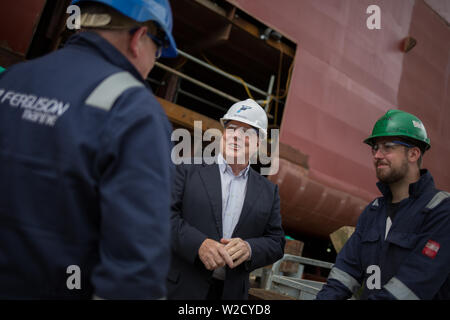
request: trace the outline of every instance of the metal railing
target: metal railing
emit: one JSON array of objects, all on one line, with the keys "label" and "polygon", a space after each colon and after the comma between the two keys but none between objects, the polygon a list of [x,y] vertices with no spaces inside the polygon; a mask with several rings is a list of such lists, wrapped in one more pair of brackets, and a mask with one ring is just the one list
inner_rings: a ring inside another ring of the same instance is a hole
[{"label": "metal railing", "polygon": [[[271,77],[269,83],[268,91],[261,90],[255,86],[250,84],[243,80],[226,72],[183,51],[178,49],[178,53],[182,56],[202,66],[227,78],[228,79],[237,83],[244,84],[249,89],[265,97],[266,100],[265,111],[268,112],[269,103],[270,99],[283,103],[277,98],[272,96],[272,92],[275,78],[274,74]],[[201,87],[233,102],[238,102],[240,99],[211,86],[206,83],[185,74],[177,70],[159,62],[155,62],[155,66],[178,76]],[[221,108],[214,103],[185,91],[184,91],[179,93],[181,93],[216,108]],[[274,116],[267,115],[271,118]],[[149,78],[149,81],[154,80]],[[261,99],[256,101],[261,102]]]},{"label": "metal railing", "polygon": [[[244,84],[249,88],[265,97],[269,99],[271,95],[275,76],[272,75],[269,83],[269,87],[268,91],[262,90],[253,85],[252,85],[245,81],[241,80],[234,76],[199,59],[182,51],[178,49],[178,53],[182,56],[204,67],[225,77],[237,83]],[[271,98],[275,101],[279,100],[275,98]]]},{"label": "metal railing", "polygon": [[[284,254],[283,258],[274,263],[271,270],[265,286],[265,290],[270,290],[302,300],[313,300],[324,284],[324,283],[316,281],[302,279],[304,265],[308,265],[315,266],[327,269],[331,269],[333,267],[333,263],[288,254]],[[281,263],[285,261],[290,261],[299,263],[299,270],[295,276],[285,276],[281,274],[280,269]]]}]

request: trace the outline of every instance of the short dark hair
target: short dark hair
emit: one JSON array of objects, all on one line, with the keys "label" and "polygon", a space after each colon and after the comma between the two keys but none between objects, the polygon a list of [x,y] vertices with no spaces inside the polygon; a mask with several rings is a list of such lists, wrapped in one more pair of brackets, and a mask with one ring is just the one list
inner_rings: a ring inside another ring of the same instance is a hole
[{"label": "short dark hair", "polygon": [[415,147],[419,148],[420,152],[420,156],[417,162],[419,169],[421,169],[421,167],[423,159],[423,154],[425,153],[426,149],[426,145],[416,140],[403,137],[396,137],[397,140],[404,142]]},{"label": "short dark hair", "polygon": [[418,158],[417,163],[420,170],[421,168],[423,157],[423,153],[421,152],[419,159]]}]

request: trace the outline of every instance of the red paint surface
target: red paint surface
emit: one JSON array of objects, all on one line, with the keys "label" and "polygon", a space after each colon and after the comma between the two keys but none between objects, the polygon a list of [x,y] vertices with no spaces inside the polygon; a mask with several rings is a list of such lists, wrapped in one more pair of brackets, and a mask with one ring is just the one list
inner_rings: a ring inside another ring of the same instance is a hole
[{"label": "red paint surface", "polygon": [[22,56],[25,56],[31,43],[32,38],[40,18],[43,9],[46,2],[45,0],[15,0],[13,1],[3,1],[0,12],[0,46],[18,54]]},{"label": "red paint surface", "polygon": [[424,167],[429,168],[434,177],[437,187],[446,190],[450,190],[450,68],[450,27],[446,26],[443,20],[426,5],[422,1],[418,1],[414,9],[410,31],[410,35],[418,41],[416,47],[405,55],[403,67],[403,72],[398,95],[398,102],[406,111],[416,114],[424,123],[431,140],[431,149],[424,157]]},{"label": "red paint surface", "polygon": [[[287,162],[280,162],[280,173],[270,179],[280,184],[281,202],[284,225],[289,229],[324,237],[341,226],[355,224],[360,212],[360,204],[366,204],[379,194],[375,184],[376,180],[369,150],[362,142],[370,133],[376,120],[390,108],[398,108],[414,113],[423,120],[432,142],[432,150],[424,157],[424,165],[431,170],[439,187],[450,190],[450,170],[448,165],[450,158],[450,83],[449,79],[450,61],[450,30],[438,15],[421,1],[399,0],[394,1],[356,0],[341,1],[329,0],[276,0],[228,0],[233,4],[286,36],[297,44],[294,69],[281,127],[281,142],[288,144],[309,156],[310,171],[301,175],[298,167]],[[366,8],[373,3],[381,8],[381,30],[369,30],[366,26]],[[405,53],[400,50],[400,44],[409,34],[419,42],[411,52]],[[345,205],[337,206],[341,201],[359,204],[350,210],[344,210]]]}]

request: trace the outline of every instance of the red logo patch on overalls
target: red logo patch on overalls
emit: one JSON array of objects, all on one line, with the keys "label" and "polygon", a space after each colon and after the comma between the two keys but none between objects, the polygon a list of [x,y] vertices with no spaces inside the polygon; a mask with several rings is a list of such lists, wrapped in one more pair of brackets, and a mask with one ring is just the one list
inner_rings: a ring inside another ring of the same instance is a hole
[{"label": "red logo patch on overalls", "polygon": [[440,244],[432,240],[429,240],[426,244],[422,251],[422,255],[423,254],[433,259],[434,259],[440,247]]}]

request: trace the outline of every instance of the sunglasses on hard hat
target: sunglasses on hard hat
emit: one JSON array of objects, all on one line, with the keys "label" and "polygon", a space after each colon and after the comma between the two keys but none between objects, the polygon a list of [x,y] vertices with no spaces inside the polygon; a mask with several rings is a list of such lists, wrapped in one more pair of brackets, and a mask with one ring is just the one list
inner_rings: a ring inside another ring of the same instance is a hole
[{"label": "sunglasses on hard hat", "polygon": [[155,55],[157,60],[159,58],[160,58],[162,54],[163,44],[163,42],[155,36],[150,33],[148,33],[146,34],[150,37],[157,47],[157,50]]},{"label": "sunglasses on hard hat", "polygon": [[[157,48],[156,55],[155,53],[156,59],[157,59],[161,57],[162,52],[163,48],[168,47],[169,44],[165,36],[165,32],[161,29],[156,27],[152,30],[147,31],[147,36],[154,42]],[[132,34],[137,31],[139,27],[137,27],[130,30],[130,34]]]},{"label": "sunglasses on hard hat", "polygon": [[375,154],[379,151],[384,155],[388,154],[394,150],[397,146],[403,146],[409,148],[413,148],[414,146],[404,142],[395,140],[397,141],[388,141],[376,143],[375,142],[372,146],[372,153],[375,157]]}]

